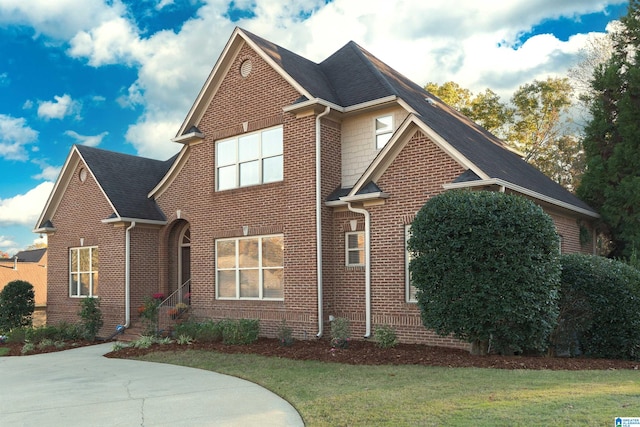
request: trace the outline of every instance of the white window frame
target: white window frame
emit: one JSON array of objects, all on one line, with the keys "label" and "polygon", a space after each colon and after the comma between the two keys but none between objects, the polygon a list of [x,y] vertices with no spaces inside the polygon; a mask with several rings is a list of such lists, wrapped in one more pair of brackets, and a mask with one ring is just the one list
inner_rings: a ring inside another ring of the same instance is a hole
[{"label": "white window frame", "polygon": [[[232,238],[216,239],[215,244],[215,257],[216,299],[223,300],[259,300],[284,301],[284,279],[283,282],[283,296],[279,298],[269,298],[264,296],[264,272],[267,270],[282,270],[284,273],[284,247],[283,250],[283,266],[263,266],[262,245],[263,239],[276,237],[281,238],[284,245],[284,237],[281,233],[280,234],[267,235],[243,237]],[[258,240],[258,267],[241,267],[239,261],[240,256],[239,251],[240,246],[239,242],[243,240]],[[241,297],[240,286],[240,271],[258,270],[258,278],[259,282],[258,287],[259,292],[258,297]],[[235,242],[235,267],[220,268],[218,264],[218,244],[224,242]],[[235,274],[235,297],[224,296],[220,296],[219,283],[220,271],[233,271]]]},{"label": "white window frame", "polygon": [[[394,129],[394,121],[392,113],[387,115],[379,116],[374,119],[374,125],[375,139],[376,149],[381,150],[387,144],[391,137],[393,133]],[[377,122],[382,119],[390,119],[390,125],[388,128],[378,129],[377,126]],[[384,143],[378,142],[383,139],[384,137]]]},{"label": "white window frame", "polygon": [[[357,231],[353,232],[345,232],[345,266],[349,267],[358,266],[364,266],[364,252],[365,251],[364,244],[364,231]],[[357,252],[359,254],[358,258],[363,260],[362,262],[352,263],[351,264],[349,254],[353,252]],[[354,248],[349,246],[349,237],[353,235],[358,236],[358,246]],[[360,242],[363,244],[360,247]]]},{"label": "white window frame", "polygon": [[[98,295],[93,293],[94,285],[94,273],[97,277],[99,266],[99,252],[97,246],[85,246],[83,247],[75,247],[69,249],[69,296],[73,298],[80,298],[95,297]],[[89,294],[85,295],[81,294],[81,288],[79,276],[87,274],[89,278]],[[81,270],[80,251],[89,251],[89,270]],[[72,292],[74,280],[74,276],[78,276],[77,295]],[[94,268],[93,261],[93,255],[94,251],[97,252],[98,260],[98,269]],[[76,253],[77,261],[77,270],[73,271],[73,264],[72,260],[74,252]],[[99,286],[99,282],[95,285]]]},{"label": "white window frame", "polygon": [[[278,129],[282,133],[283,129],[281,125],[256,131],[216,141],[215,148],[216,151],[215,156],[216,160],[215,171],[216,191],[223,191],[238,188],[264,184],[274,182],[279,182],[283,180],[284,172],[283,154],[284,150],[284,136],[282,135],[281,145],[281,149],[279,153],[272,153],[269,155],[263,155],[262,138],[263,134]],[[247,138],[257,136],[258,155],[250,160],[240,161],[239,141],[244,138]],[[241,185],[241,166],[249,164],[256,161],[258,165],[258,181],[243,185]],[[280,158],[279,166],[280,164],[281,175],[276,179],[267,179],[265,174],[271,169],[263,167],[265,160]],[[234,149],[233,156],[234,160],[220,165],[219,146],[224,143],[231,143],[232,141]],[[235,181],[232,185],[228,185],[220,179],[220,170],[223,168],[230,168],[234,168]],[[221,182],[226,185],[222,188],[220,187]]]},{"label": "white window frame", "polygon": [[408,249],[408,241],[411,236],[410,225],[406,225],[405,228],[405,299],[407,303],[417,303],[417,298],[412,298],[412,294],[415,295],[416,288],[411,285],[411,277],[409,267],[410,262],[412,258],[410,253]]}]

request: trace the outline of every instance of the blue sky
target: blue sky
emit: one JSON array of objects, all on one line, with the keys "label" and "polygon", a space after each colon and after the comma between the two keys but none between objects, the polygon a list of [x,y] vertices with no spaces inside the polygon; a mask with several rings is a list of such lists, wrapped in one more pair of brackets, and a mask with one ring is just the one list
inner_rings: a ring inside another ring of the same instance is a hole
[{"label": "blue sky", "polygon": [[454,81],[476,92],[490,88],[507,99],[519,85],[550,76],[562,76],[578,59],[580,50],[590,38],[604,34],[608,24],[626,13],[627,1],[609,0],[511,0],[507,2],[479,2],[475,0],[400,0],[393,2],[386,0],[240,0],[236,1],[204,0],[1,0],[0,7],[0,168],[4,175],[0,187],[0,252],[14,253],[34,243],[39,236],[31,232],[73,143],[165,160],[178,150],[171,141],[235,26],[242,27],[310,59],[319,62],[351,39],[418,83]]}]

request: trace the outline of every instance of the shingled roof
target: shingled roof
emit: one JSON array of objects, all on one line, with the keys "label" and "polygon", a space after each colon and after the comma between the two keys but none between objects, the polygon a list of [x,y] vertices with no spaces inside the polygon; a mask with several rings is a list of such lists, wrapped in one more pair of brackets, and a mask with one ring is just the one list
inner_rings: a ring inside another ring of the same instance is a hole
[{"label": "shingled roof", "polygon": [[149,193],[168,171],[176,157],[162,161],[119,153],[80,145],[75,145],[77,150],[112,204],[115,210],[113,217],[162,221],[166,220],[165,216],[153,199],[148,197]]},{"label": "shingled roof", "polygon": [[[505,143],[460,113],[451,108],[435,96],[384,63],[354,42],[350,42],[322,62],[317,64],[242,29],[247,36],[314,97],[327,101],[345,108],[351,106],[392,96],[400,98],[414,110],[419,120],[434,131],[484,173],[491,178],[507,182],[570,205],[587,212],[597,215],[591,207],[522,159],[506,147]],[[469,176],[465,176],[465,181],[470,182]]]}]

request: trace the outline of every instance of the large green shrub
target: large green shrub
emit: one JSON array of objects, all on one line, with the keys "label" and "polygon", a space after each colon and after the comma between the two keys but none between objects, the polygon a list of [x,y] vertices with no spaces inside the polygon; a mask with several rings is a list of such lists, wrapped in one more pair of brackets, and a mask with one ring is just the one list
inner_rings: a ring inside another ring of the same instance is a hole
[{"label": "large green shrub", "polygon": [[489,348],[505,353],[534,350],[541,351],[547,347],[549,334],[555,326],[557,315],[557,294],[560,273],[559,260],[559,242],[552,219],[537,205],[523,197],[492,192],[450,191],[430,199],[418,213],[412,225],[408,247],[412,254],[410,268],[412,284],[417,288],[417,296],[424,325],[442,335],[452,334],[459,339],[472,343],[472,351],[482,354]]},{"label": "large green shrub", "polygon": [[640,271],[622,262],[595,256],[575,254],[561,256],[562,273],[559,323],[551,339],[557,353],[573,355],[581,353],[594,357],[633,359],[640,360]]},{"label": "large green shrub", "polygon": [[84,338],[91,341],[95,340],[96,336],[103,324],[102,314],[100,308],[100,298],[83,298],[80,304],[81,308],[78,314],[81,318],[81,322]]},{"label": "large green shrub", "polygon": [[32,316],[35,309],[35,299],[34,288],[30,283],[20,280],[14,280],[6,285],[0,292],[0,332],[7,332],[16,327],[29,326],[32,324]]},{"label": "large green shrub", "polygon": [[226,319],[219,322],[222,329],[222,339],[224,344],[233,345],[243,345],[250,344],[257,341],[259,333],[259,320],[255,319]]}]

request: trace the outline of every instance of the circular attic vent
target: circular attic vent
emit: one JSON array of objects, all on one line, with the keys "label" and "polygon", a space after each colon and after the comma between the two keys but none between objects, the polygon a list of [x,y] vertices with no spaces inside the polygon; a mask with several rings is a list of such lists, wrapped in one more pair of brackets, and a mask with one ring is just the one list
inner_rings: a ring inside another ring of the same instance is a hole
[{"label": "circular attic vent", "polygon": [[240,73],[243,78],[245,78],[251,73],[252,69],[252,64],[251,60],[247,59],[242,62],[240,69]]}]

